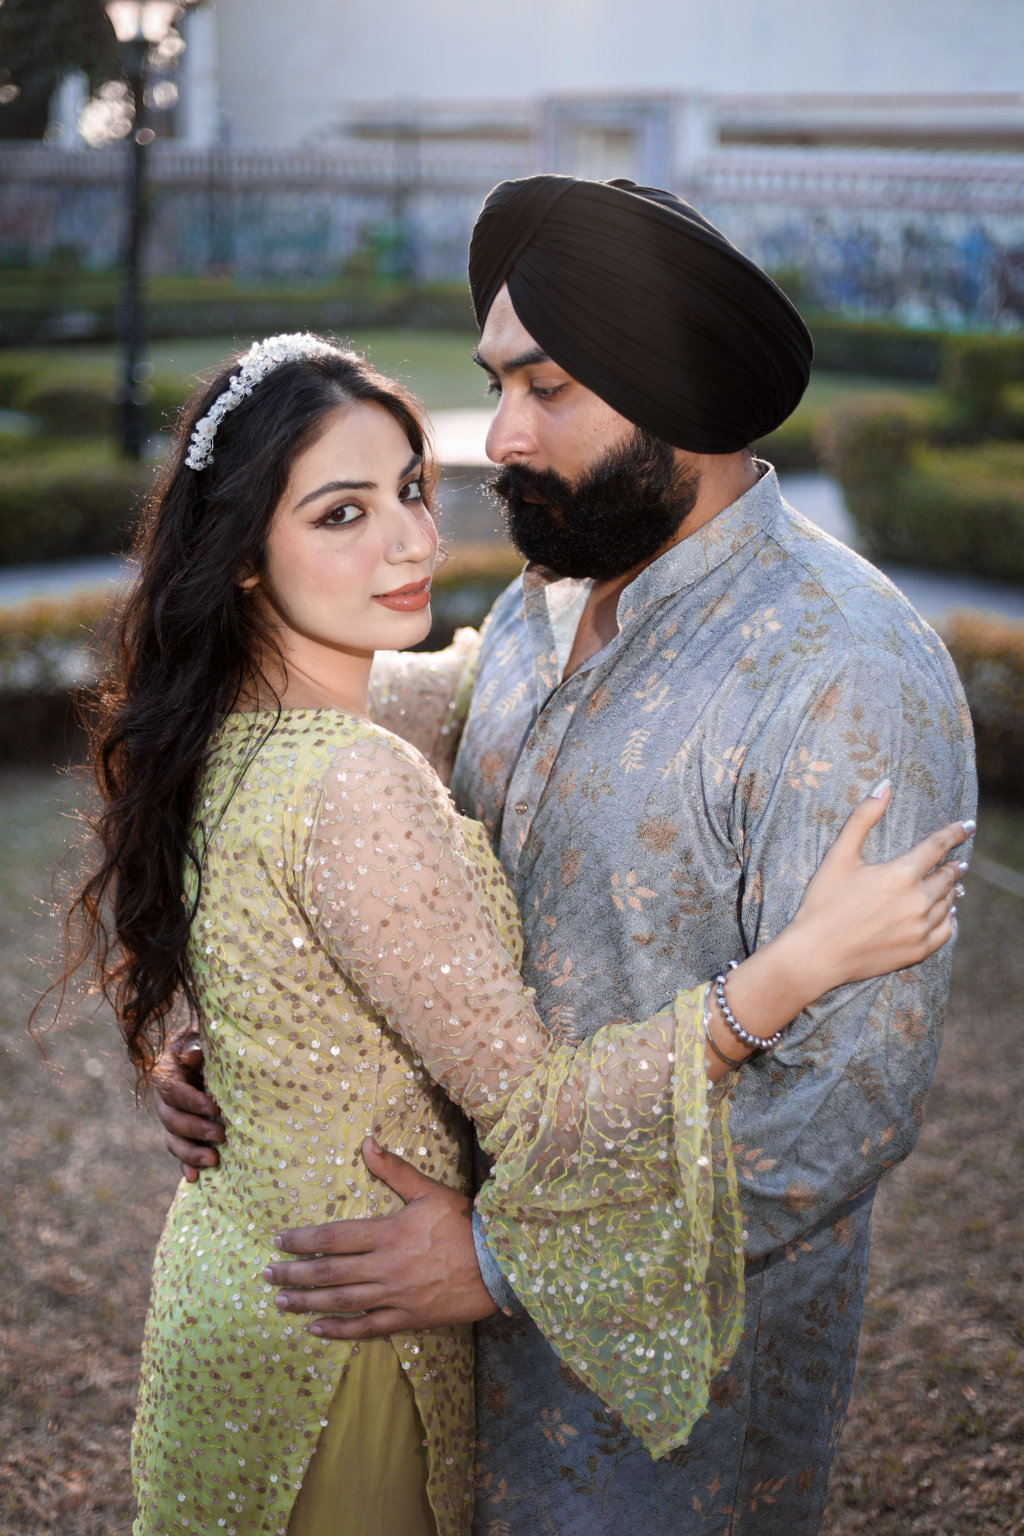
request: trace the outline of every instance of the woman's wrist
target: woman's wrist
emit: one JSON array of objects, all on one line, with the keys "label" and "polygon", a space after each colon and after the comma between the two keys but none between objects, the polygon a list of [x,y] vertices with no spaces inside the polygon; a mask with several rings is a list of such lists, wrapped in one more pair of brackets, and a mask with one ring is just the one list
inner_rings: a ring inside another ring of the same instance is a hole
[{"label": "woman's wrist", "polygon": [[789,1022],[835,986],[841,978],[828,938],[804,923],[798,913],[775,938],[758,950],[752,958],[763,955],[766,968],[764,983],[772,988],[772,993],[782,1007],[789,1009],[785,1022]]},{"label": "woman's wrist", "polygon": [[827,958],[821,947],[802,934],[798,923],[792,922],[774,939],[759,948],[736,968],[727,972],[726,987],[730,1009],[746,1031],[763,1041],[787,1026],[834,984]]},{"label": "woman's wrist", "polygon": [[[747,1035],[766,1042],[836,984],[829,946],[796,918],[775,939],[763,945],[735,968],[724,971],[728,1010]],[[739,1067],[765,1046],[749,1044],[734,1030],[720,1008],[712,980],[706,1000],[706,1057],[710,1078],[715,1081],[731,1069]]]}]

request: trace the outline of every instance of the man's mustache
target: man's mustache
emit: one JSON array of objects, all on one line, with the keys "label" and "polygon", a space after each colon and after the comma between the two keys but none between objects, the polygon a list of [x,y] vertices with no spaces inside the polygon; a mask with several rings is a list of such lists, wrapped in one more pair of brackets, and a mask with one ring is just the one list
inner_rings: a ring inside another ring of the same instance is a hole
[{"label": "man's mustache", "polygon": [[570,483],[563,477],[552,471],[537,471],[524,466],[507,465],[491,478],[488,488],[493,495],[507,504],[521,502],[549,507],[554,511],[571,499],[573,492]]}]

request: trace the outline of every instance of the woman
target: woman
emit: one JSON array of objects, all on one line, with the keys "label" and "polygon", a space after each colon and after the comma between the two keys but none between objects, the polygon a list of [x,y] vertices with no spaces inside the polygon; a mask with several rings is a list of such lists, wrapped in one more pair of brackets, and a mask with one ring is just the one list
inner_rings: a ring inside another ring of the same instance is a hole
[{"label": "woman", "polygon": [[886,799],[865,802],[829,854],[790,928],[713,987],[685,993],[644,1025],[606,1028],[575,1050],[548,1037],[520,980],[517,911],[481,828],[460,818],[418,751],[369,722],[367,693],[374,648],[410,646],[426,636],[437,538],[429,511],[433,475],[415,402],[359,359],[311,336],[272,338],[230,364],[184,410],[175,449],[156,486],[139,539],[140,573],[121,618],[119,658],[107,684],[97,752],[103,860],[79,898],[99,974],[142,1079],[153,1070],[170,1010],[183,997],[200,1022],[209,1083],[230,1131],[218,1168],[178,1191],[156,1259],[134,1452],[140,1531],[451,1534],[468,1529],[472,1406],[471,1337],[458,1327],[355,1344],[314,1338],[279,1313],[263,1271],[280,1228],[388,1210],[395,1199],[365,1175],[359,1148],[368,1133],[453,1186],[467,1183],[467,1145],[456,1103],[473,1118],[495,1172],[478,1201],[494,1251],[555,1348],[658,1455],[681,1441],[707,1401],[707,1382],[733,1349],[742,1320],[739,1222],[722,1111],[705,1089],[771,1041],[796,1013],[832,986],[915,962],[951,937],[952,867],[930,871],[966,834],[957,824],[891,866],[862,866],[856,850]]}]

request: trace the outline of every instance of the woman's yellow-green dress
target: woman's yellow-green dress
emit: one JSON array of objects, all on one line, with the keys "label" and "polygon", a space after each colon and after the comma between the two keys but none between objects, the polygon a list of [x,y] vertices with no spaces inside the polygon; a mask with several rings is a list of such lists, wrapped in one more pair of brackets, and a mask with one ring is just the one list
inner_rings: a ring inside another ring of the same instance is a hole
[{"label": "woman's yellow-green dress", "polygon": [[[734,1346],[741,1318],[739,1228],[721,1112],[706,1102],[699,994],[679,1000],[646,1026],[608,1028],[576,1050],[547,1036],[518,973],[520,938],[514,902],[481,828],[456,814],[442,785],[417,751],[386,731],[333,711],[229,716],[212,742],[197,811],[204,865],[190,948],[210,1087],[228,1129],[219,1167],[178,1190],[158,1251],[144,1347],[133,1464],[139,1506],[136,1536],[201,1532],[228,1536],[465,1533],[471,1518],[473,1395],[471,1330],[449,1327],[359,1344],[313,1337],[303,1318],[279,1312],[263,1273],[281,1228],[389,1212],[399,1199],[367,1175],[359,1150],[366,1134],[450,1186],[469,1187],[469,1142],[459,1104],[475,1121],[495,1173],[477,1200],[493,1251],[557,1352],[617,1409],[655,1456],[679,1443],[706,1402],[708,1380]],[[291,1524],[293,1509],[323,1432],[327,1431]]]}]

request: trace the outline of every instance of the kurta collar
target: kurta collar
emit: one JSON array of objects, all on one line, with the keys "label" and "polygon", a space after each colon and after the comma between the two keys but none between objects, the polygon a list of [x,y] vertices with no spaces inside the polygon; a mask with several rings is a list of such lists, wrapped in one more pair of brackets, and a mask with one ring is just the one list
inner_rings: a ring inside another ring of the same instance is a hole
[{"label": "kurta collar", "polygon": [[620,596],[617,613],[620,629],[624,628],[649,606],[697,584],[723,563],[739,554],[743,547],[776,522],[784,507],[775,470],[761,461],[754,461],[762,473],[756,484],[708,523],[667,551],[645,568]]},{"label": "kurta collar", "polygon": [[[777,521],[784,507],[775,469],[762,461],[754,460],[762,474],[756,484],[713,519],[644,568],[620,596],[617,613],[620,634],[650,606],[697,584]],[[523,578],[524,606],[540,679],[549,690],[556,686],[565,665],[569,646],[592,583],[588,580],[564,578],[537,564],[527,565]]]}]

